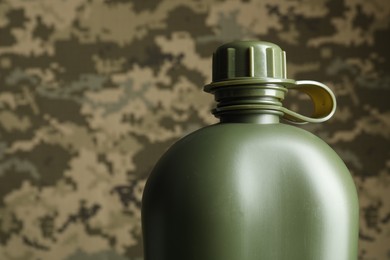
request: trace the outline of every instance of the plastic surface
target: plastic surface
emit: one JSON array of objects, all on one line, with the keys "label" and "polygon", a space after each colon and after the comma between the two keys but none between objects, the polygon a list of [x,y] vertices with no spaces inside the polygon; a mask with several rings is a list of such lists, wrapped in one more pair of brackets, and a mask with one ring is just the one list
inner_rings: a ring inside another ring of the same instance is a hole
[{"label": "plastic surface", "polygon": [[286,77],[287,73],[286,68],[286,54],[280,47],[273,43],[257,41],[236,41],[220,46],[213,55],[213,82],[215,82],[245,78],[250,78],[257,79],[257,82],[266,82],[271,79],[279,79],[287,81]]},{"label": "plastic surface", "polygon": [[[330,89],[322,83],[311,81],[297,81],[286,79],[285,56],[280,48],[273,44],[261,42],[235,42],[220,47],[214,55],[213,82],[205,87],[206,91],[214,94],[217,104],[213,112],[220,120],[219,124],[203,128],[182,139],[171,147],[158,162],[146,183],[142,203],[142,222],[144,242],[145,260],[356,260],[358,236],[358,201],[355,186],[346,166],[332,149],[317,137],[304,130],[279,123],[280,116],[296,123],[321,122],[330,118],[335,110],[336,100]],[[314,103],[314,112],[312,117],[303,116],[283,107],[282,102],[288,91],[293,89],[308,94]]]},{"label": "plastic surface", "polygon": [[331,148],[318,138],[303,130],[282,124],[224,123],[202,129],[188,136],[177,143],[163,156],[150,176],[144,192],[142,217],[145,242],[145,260],[326,260],[357,260],[358,225],[358,207],[357,196],[353,181],[345,165]]},{"label": "plastic surface", "polygon": [[278,109],[284,114],[284,118],[294,123],[318,123],[328,120],[334,113],[336,109],[336,100],[333,93],[325,84],[311,80],[297,81],[291,79],[287,79],[286,54],[280,47],[272,43],[259,41],[236,41],[220,46],[213,55],[213,81],[205,87],[205,91],[213,93],[220,88],[236,86],[240,87],[248,85],[254,85],[258,87],[269,85],[278,85],[283,86],[287,89],[294,89],[309,95],[313,103],[315,109],[313,115],[309,116],[301,115],[286,108]]}]

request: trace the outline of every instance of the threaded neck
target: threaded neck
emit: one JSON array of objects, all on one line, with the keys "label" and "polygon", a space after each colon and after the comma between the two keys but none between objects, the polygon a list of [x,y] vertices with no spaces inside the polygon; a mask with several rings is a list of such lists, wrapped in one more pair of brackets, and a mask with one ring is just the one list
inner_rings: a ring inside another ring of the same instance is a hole
[{"label": "threaded neck", "polygon": [[212,111],[213,114],[223,122],[243,122],[266,123],[275,123],[279,122],[279,117],[284,115],[281,109],[282,105],[281,101],[283,100],[287,90],[285,87],[275,84],[245,84],[243,85],[230,85],[206,88],[207,92],[214,94],[217,105]]}]

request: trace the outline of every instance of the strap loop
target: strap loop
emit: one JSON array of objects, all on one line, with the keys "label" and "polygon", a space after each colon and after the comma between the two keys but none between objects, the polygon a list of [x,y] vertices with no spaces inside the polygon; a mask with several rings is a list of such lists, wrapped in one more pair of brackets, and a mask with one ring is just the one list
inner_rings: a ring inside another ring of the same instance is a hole
[{"label": "strap loop", "polygon": [[305,116],[297,113],[286,108],[282,107],[282,111],[284,114],[283,118],[286,120],[296,124],[317,123],[325,121],[331,118],[335,112],[336,108],[336,101],[334,93],[324,84],[316,81],[306,80],[302,80],[300,81],[296,81],[296,83],[287,86],[288,89],[294,89],[298,91],[302,92],[308,95],[311,99],[314,105],[314,111],[311,117]]}]

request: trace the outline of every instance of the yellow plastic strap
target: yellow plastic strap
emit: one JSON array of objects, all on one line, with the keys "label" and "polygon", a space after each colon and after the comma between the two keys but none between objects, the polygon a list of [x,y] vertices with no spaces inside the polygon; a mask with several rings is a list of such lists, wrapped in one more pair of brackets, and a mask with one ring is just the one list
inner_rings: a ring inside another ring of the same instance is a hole
[{"label": "yellow plastic strap", "polygon": [[292,111],[286,108],[282,107],[282,111],[284,114],[283,118],[293,123],[299,124],[312,123],[317,123],[325,121],[332,117],[335,112],[336,108],[336,100],[334,95],[332,91],[324,84],[319,82],[308,80],[304,80],[300,81],[296,81],[296,83],[288,86],[288,89],[294,89],[298,91],[302,92],[308,95],[311,99],[314,105],[314,111],[311,117],[305,116]]}]

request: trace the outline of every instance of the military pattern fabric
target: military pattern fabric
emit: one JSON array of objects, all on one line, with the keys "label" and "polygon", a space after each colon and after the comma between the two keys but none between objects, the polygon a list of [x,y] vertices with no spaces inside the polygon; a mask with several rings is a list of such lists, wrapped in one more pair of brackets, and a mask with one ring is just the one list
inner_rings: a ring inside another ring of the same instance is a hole
[{"label": "military pattern fabric", "polygon": [[[389,108],[390,80],[390,2],[385,0],[300,0],[226,1],[208,0],[194,1],[160,0],[131,1],[119,0],[0,0],[0,260],[105,260],[142,259],[142,239],[140,219],[140,205],[143,187],[150,170],[161,154],[175,141],[198,128],[218,122],[209,112],[214,104],[213,97],[203,92],[201,87],[211,81],[211,54],[219,45],[233,40],[256,39],[276,43],[287,52],[288,77],[294,79],[309,79],[324,82],[336,93],[339,107],[334,117],[326,123],[305,125],[306,129],[318,135],[334,148],[347,164],[356,183],[360,201],[359,260],[390,260],[390,112]],[[291,90],[285,103],[292,110],[305,112],[308,100]]]}]

